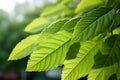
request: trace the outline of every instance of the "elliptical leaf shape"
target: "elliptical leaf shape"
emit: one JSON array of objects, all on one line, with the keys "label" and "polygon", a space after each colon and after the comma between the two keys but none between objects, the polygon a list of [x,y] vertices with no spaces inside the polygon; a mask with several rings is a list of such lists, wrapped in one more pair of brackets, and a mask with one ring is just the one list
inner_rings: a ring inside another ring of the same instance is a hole
[{"label": "elliptical leaf shape", "polygon": [[27,69],[25,70],[30,71],[43,71],[52,69],[57,67],[63,64],[63,62],[65,58],[67,52],[69,48],[71,40],[71,33],[70,33],[66,31],[60,31],[56,33],[50,37],[43,41],[41,41],[40,45],[39,43],[39,48],[32,53],[30,57],[30,60],[28,62]]},{"label": "elliptical leaf shape", "polygon": [[111,37],[107,39],[105,43],[107,44],[107,48],[106,46],[103,46],[103,48],[101,52],[101,56],[100,54],[98,55],[96,55],[95,60],[96,61],[91,72],[89,73],[88,80],[108,80],[110,77],[111,76],[118,73],[116,72],[119,70],[120,66],[119,67],[120,57],[119,59],[120,53],[120,36],[116,35],[112,36]]},{"label": "elliptical leaf shape", "polygon": [[47,27],[41,32],[43,33],[51,33],[52,34],[58,32],[61,28],[69,19],[65,18],[66,19],[61,19],[53,22]]},{"label": "elliptical leaf shape", "polygon": [[115,10],[110,8],[98,8],[96,9],[95,9],[89,12],[82,16],[80,20],[77,24],[74,31],[73,36],[73,41],[78,42],[78,41],[82,42],[90,39],[96,36],[101,33],[103,33],[110,29],[110,26],[113,21],[113,19],[115,16]]},{"label": "elliptical leaf shape", "polygon": [[[53,69],[64,64],[64,66],[62,74],[62,80],[76,80],[79,78],[87,76],[88,80],[119,80],[120,78],[120,24],[120,11],[119,2],[120,0],[57,0],[58,3],[55,3],[56,5],[51,4],[45,7],[46,8],[40,16],[36,19],[30,24],[29,24],[25,30],[25,31],[35,33],[39,33],[39,35],[34,35],[30,36],[19,43],[18,44],[14,49],[9,59],[9,60],[13,60],[20,59],[27,56],[27,55],[31,54],[27,66],[27,71],[44,71]],[[102,41],[104,45],[101,44]],[[62,30],[66,30],[67,31],[62,31]]]},{"label": "elliptical leaf shape", "polygon": [[16,45],[11,54],[12,55],[10,55],[8,60],[15,60],[23,58],[27,56],[32,53],[32,52],[36,47],[37,49],[37,45],[36,42],[39,36],[40,35],[32,35],[28,37],[23,40]]},{"label": "elliptical leaf shape", "polygon": [[72,31],[73,31],[75,26],[76,26],[76,24],[80,19],[80,17],[77,17],[73,18],[68,21],[62,26],[61,30]]},{"label": "elliptical leaf shape", "polygon": [[96,54],[98,50],[97,47],[97,43],[90,41],[86,41],[88,42],[83,43],[80,48],[80,49],[76,58],[71,60],[66,60],[64,64],[63,72],[62,73],[62,80],[76,80],[80,77],[85,77],[89,72],[94,64],[94,58],[93,58],[95,54]]},{"label": "elliptical leaf shape", "polygon": [[45,27],[52,21],[48,19],[43,17],[38,17],[40,18],[37,18],[34,20],[28,25],[27,26],[25,29],[26,33],[27,32],[35,33],[40,31]]}]

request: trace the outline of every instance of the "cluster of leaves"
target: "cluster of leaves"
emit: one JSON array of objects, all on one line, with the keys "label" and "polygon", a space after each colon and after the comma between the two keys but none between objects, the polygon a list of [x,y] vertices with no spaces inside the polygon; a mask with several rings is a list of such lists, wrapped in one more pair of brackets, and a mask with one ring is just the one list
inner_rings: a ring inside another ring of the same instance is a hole
[{"label": "cluster of leaves", "polygon": [[40,17],[36,19],[28,25],[25,29],[26,32],[36,33],[36,34],[28,36],[27,38],[23,40],[19,43],[16,46],[13,50],[9,58],[9,60],[15,60],[23,58],[29,55],[30,55],[30,59],[28,61],[27,67],[26,71],[45,71],[53,69],[59,66],[64,65],[63,67],[62,76],[62,80],[76,80],[79,78],[84,77],[88,74],[88,80],[120,80],[120,26],[120,1],[118,0],[65,0],[56,0],[58,1],[55,6],[48,6],[43,12]]},{"label": "cluster of leaves", "polygon": [[[44,6],[41,8],[35,8],[35,10],[27,12],[29,11],[27,11],[22,15],[26,18],[24,20],[20,22],[13,18],[15,17],[12,17],[12,21],[10,16],[9,18],[9,14],[2,10],[0,10],[0,71],[5,72],[11,71],[20,72],[20,70],[25,69],[25,68],[27,61],[28,57],[25,58],[18,61],[7,61],[8,57],[9,57],[10,53],[16,44],[22,39],[23,39],[29,35],[30,34],[26,33],[23,31],[24,27],[34,19],[40,16],[38,15],[42,12],[39,11],[41,10],[45,7]],[[16,14],[16,11],[15,12]],[[17,64],[19,65],[16,65]],[[15,66],[17,67],[14,67]]]}]

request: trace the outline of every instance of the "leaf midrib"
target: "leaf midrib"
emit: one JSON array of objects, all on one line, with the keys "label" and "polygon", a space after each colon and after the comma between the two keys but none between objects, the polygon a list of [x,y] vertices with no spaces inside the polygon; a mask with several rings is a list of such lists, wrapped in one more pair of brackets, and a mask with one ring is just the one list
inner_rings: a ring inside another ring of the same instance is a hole
[{"label": "leaf midrib", "polygon": [[[64,80],[70,75],[70,74],[80,63],[81,62],[85,59],[90,52],[91,50],[94,49],[97,44],[95,44],[93,48],[92,47],[91,49],[88,53],[88,54],[85,55],[84,58],[81,59],[78,63],[77,65],[76,63],[76,65],[69,73],[65,78]],[[78,56],[77,58],[79,58]]]},{"label": "leaf midrib", "polygon": [[[118,36],[116,40],[112,49],[109,56],[107,57],[103,66],[104,67],[106,64],[109,58],[110,57],[111,57],[114,50],[114,48],[118,40],[119,36]],[[105,68],[102,68],[98,75],[96,76],[95,80],[97,79],[97,78],[104,69]]]},{"label": "leaf midrib", "polygon": [[92,23],[87,26],[89,27],[87,27],[81,32],[80,33],[81,36],[87,29],[91,27],[91,25],[92,25],[100,19],[106,15],[110,13],[108,12],[110,12],[114,9],[112,9],[106,13],[103,15],[102,15],[94,21],[92,22],[90,22]]},{"label": "leaf midrib", "polygon": [[[21,50],[16,53],[24,53],[22,52],[26,53],[26,49],[32,47],[30,46],[34,47],[32,46],[37,47],[37,43],[36,46],[34,42],[33,44],[28,45],[27,47],[22,49],[23,50]],[[17,54],[13,54],[15,55],[11,55],[14,56],[19,55]],[[30,51],[32,50],[29,51],[28,52],[28,53],[32,52]],[[35,49],[31,49],[33,50]],[[12,54],[12,53],[11,52],[11,54]],[[17,59],[17,58],[16,57],[16,59]],[[20,58],[19,57],[19,59],[20,59]]]},{"label": "leaf midrib", "polygon": [[36,65],[45,59],[50,55],[52,54],[50,53],[53,53],[59,49],[60,48],[71,40],[71,38],[69,39],[59,47],[52,51],[42,59],[34,64],[34,65],[33,64],[30,68],[34,67],[35,64]]}]

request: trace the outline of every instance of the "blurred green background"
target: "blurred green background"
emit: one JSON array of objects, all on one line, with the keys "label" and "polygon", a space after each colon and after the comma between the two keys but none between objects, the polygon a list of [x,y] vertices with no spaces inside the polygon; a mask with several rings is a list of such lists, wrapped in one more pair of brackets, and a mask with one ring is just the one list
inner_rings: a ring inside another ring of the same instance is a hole
[{"label": "blurred green background", "polygon": [[[15,0],[7,1],[8,0],[0,0],[0,80],[60,80],[61,68],[58,68],[51,71],[45,72],[33,72],[29,73],[25,72],[26,65],[27,63],[28,57],[17,61],[9,61],[7,60],[12,50],[15,46],[16,44],[29,35],[31,34],[29,33],[24,32],[24,28],[34,19],[40,16],[40,14],[44,9],[44,8],[53,4],[54,2],[54,0],[24,0],[20,0],[24,2],[16,2],[15,4]],[[9,5],[13,3],[14,2],[15,7],[10,7],[13,5]],[[3,4],[3,1],[4,1],[5,4]]]}]

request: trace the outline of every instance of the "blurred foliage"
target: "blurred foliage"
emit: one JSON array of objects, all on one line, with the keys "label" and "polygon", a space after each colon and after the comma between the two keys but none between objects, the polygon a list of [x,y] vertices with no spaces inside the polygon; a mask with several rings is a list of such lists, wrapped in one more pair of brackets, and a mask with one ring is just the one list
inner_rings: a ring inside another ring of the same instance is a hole
[{"label": "blurred foliage", "polygon": [[[106,0],[56,0],[58,1],[54,5],[50,5],[45,8],[38,18],[33,20],[25,29],[26,32],[36,33],[38,34],[28,36],[25,40],[24,38],[23,41],[19,42],[13,50],[8,60],[17,60],[27,56],[30,55],[30,57],[28,61],[26,71],[32,72],[35,71],[47,71],[62,65],[63,64],[63,68],[61,78],[63,80],[76,80],[83,77],[88,77],[88,80],[111,80],[109,79],[113,80],[114,76],[114,73],[116,73],[116,78],[119,78],[116,80],[119,80],[120,71],[119,70],[120,64],[119,66],[120,60],[119,56],[120,48],[120,42],[119,27],[118,29],[116,28],[120,26],[120,8],[120,4],[118,0],[114,1]],[[51,22],[48,22],[50,18]],[[110,3],[115,2],[112,4]]]},{"label": "blurred foliage", "polygon": [[46,4],[46,6],[40,7],[42,8],[36,7],[35,10],[26,12],[23,16],[24,16],[24,20],[20,22],[14,19],[10,19],[9,14],[2,10],[0,10],[0,70],[3,71],[13,71],[18,72],[22,69],[25,69],[26,66],[25,65],[27,61],[27,59],[25,58],[18,61],[9,61],[7,60],[10,53],[14,46],[23,39],[30,34],[26,33],[25,33],[23,29],[25,28],[28,23],[29,23],[34,19],[40,16],[40,14],[44,8],[48,5],[53,5],[51,4]]}]

